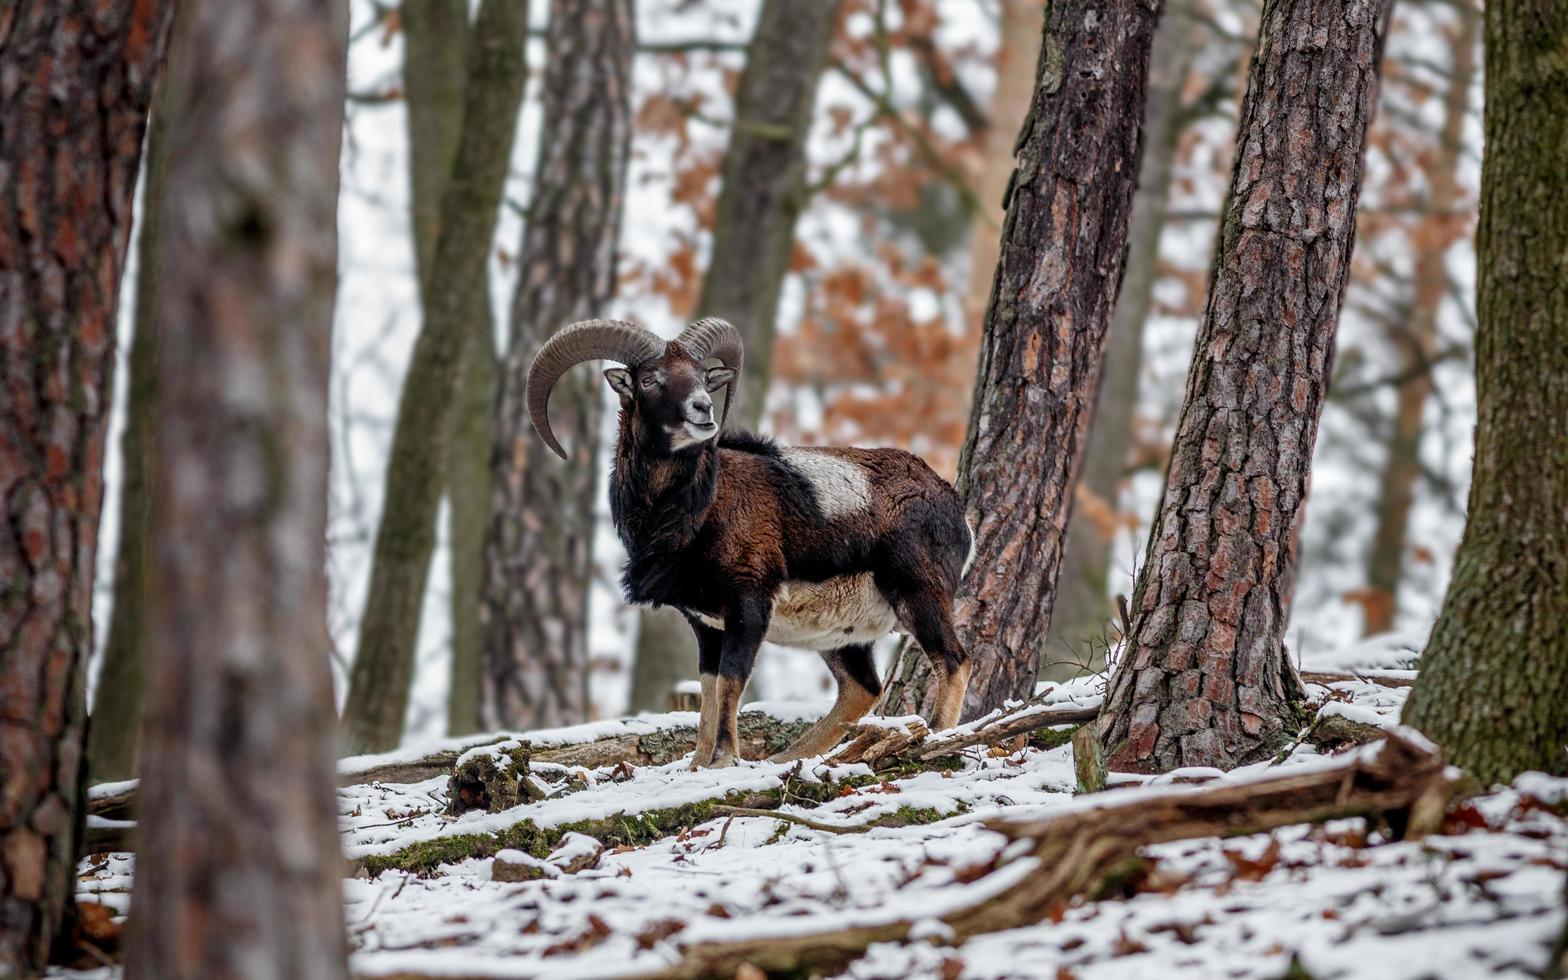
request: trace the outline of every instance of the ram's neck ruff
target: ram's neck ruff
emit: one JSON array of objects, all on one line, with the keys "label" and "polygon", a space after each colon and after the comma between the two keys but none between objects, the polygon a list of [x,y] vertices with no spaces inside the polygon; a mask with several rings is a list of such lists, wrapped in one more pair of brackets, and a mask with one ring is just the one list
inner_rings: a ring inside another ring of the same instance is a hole
[{"label": "ram's neck ruff", "polygon": [[655,602],[669,594],[670,555],[687,547],[697,537],[717,492],[719,465],[719,438],[712,438],[699,445],[671,452],[666,435],[651,431],[623,411],[610,485],[611,518],[628,556],[622,583],[630,601]]}]

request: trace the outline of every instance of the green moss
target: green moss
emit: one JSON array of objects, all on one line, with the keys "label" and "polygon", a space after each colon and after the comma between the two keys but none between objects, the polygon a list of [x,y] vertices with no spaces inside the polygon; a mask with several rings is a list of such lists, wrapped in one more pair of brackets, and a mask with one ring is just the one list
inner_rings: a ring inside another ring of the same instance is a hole
[{"label": "green moss", "polygon": [[1032,747],[1043,751],[1052,749],[1071,743],[1073,736],[1081,726],[1077,725],[1041,728],[1030,734],[1028,744]]}]

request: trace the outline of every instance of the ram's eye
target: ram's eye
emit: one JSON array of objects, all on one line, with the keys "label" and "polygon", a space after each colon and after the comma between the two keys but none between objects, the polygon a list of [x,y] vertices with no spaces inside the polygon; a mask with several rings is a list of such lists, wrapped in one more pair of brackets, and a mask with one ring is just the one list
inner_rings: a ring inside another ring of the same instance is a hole
[{"label": "ram's eye", "polygon": [[645,389],[649,389],[653,387],[658,383],[656,377],[652,375],[647,375],[641,381],[641,387]]}]

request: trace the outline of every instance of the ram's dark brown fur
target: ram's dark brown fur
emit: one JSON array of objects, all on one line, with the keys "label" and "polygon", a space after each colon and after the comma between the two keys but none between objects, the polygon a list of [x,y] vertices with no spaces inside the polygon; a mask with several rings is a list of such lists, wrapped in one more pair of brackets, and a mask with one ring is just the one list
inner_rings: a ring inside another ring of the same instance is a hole
[{"label": "ram's dark brown fur", "polygon": [[800,758],[825,752],[874,702],[881,688],[871,657],[871,642],[894,627],[914,637],[931,659],[941,688],[932,727],[955,724],[970,668],[951,619],[952,603],[972,541],[955,491],[917,457],[896,449],[788,448],[746,433],[718,433],[708,392],[733,381],[733,371],[707,368],[679,342],[669,342],[662,354],[605,374],[621,400],[620,425],[610,489],[612,516],[628,556],[622,582],[628,601],[671,606],[684,614],[697,636],[703,691],[702,723],[694,766],[731,764],[737,758],[735,711],[763,638],[818,651],[839,683],[834,709],[779,757]]}]

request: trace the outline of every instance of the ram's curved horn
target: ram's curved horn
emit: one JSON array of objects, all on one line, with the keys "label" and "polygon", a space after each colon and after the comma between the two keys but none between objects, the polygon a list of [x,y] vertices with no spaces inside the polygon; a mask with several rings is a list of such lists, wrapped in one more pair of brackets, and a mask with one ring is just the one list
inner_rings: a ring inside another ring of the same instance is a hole
[{"label": "ram's curved horn", "polygon": [[598,319],[574,323],[559,330],[545,344],[533,361],[527,377],[525,399],[532,423],[547,445],[565,460],[567,455],[552,432],[548,416],[548,400],[554,385],[567,370],[584,361],[606,359],[633,366],[663,354],[666,343],[646,328],[625,321]]},{"label": "ram's curved horn", "polygon": [[739,331],[724,319],[709,316],[687,326],[675,340],[701,363],[713,357],[735,372],[735,376],[726,386],[725,401],[720,423],[722,429],[734,404],[744,360],[743,341]]}]

